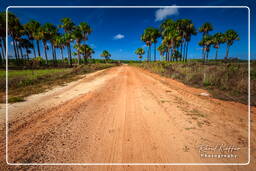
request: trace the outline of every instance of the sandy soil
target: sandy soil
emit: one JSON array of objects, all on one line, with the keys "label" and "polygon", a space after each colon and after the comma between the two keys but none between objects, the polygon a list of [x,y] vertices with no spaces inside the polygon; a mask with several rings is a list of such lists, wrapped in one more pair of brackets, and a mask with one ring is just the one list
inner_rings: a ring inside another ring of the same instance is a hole
[{"label": "sandy soil", "polygon": [[[13,163],[214,163],[248,163],[248,106],[239,103],[224,101],[200,95],[202,93],[208,93],[204,90],[189,87],[179,82],[133,67],[124,65],[90,74],[79,80],[62,87],[55,88],[45,93],[31,96],[24,102],[9,105],[9,127],[8,162]],[[128,165],[121,166],[7,166],[3,157],[0,166],[1,170],[217,170],[252,170],[255,165],[255,135],[251,140],[251,163],[246,166],[135,166]],[[221,152],[218,147],[215,151],[204,151],[208,154],[230,154],[237,155],[237,158],[206,158],[199,155],[203,153],[201,147],[221,145],[228,147],[232,146],[238,148],[236,152]],[[256,131],[254,124],[256,109],[252,107],[252,132]],[[0,155],[4,157],[5,149],[4,136],[0,148]],[[5,121],[3,117],[5,109],[3,104],[1,110],[1,124]],[[4,128],[2,126],[0,135],[4,135]]]}]

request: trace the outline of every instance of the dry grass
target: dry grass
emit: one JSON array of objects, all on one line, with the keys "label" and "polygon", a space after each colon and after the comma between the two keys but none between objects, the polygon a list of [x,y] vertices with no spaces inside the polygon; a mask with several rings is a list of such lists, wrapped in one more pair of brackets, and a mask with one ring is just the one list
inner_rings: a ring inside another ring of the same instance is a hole
[{"label": "dry grass", "polygon": [[[246,104],[248,103],[248,65],[246,62],[234,63],[213,63],[203,64],[198,62],[182,63],[158,62],[143,62],[143,63],[135,65],[143,68],[162,75],[168,77],[178,80],[188,85],[207,89],[214,97],[227,100],[237,101]],[[252,61],[251,66],[251,104],[256,106],[256,63]]]}]

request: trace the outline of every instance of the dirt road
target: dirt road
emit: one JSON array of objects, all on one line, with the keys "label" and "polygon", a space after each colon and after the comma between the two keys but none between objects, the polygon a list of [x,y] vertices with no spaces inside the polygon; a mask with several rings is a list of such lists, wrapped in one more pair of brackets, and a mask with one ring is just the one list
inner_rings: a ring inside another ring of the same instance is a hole
[{"label": "dirt road", "polygon": [[[9,105],[9,127],[8,162],[13,163],[210,163],[214,162],[221,163],[246,163],[248,159],[248,106],[239,103],[224,101],[201,95],[205,90],[193,88],[171,79],[165,78],[138,68],[123,65],[88,75],[82,79],[62,87],[56,88],[45,93],[29,97],[26,102]],[[1,165],[2,169],[49,170],[87,170],[107,170],[168,170],[172,169],[207,170],[237,170],[244,169],[251,170],[255,165],[254,161],[248,166],[218,166],[212,167],[200,166],[101,166],[97,169],[96,166],[64,166],[60,167],[54,166],[7,166],[2,160]],[[211,158],[202,156],[200,154],[232,154],[238,157]],[[221,153],[221,148],[234,146],[237,151]],[[255,156],[255,136],[251,140],[252,156]],[[4,143],[2,143],[0,151],[3,156],[5,152]],[[3,105],[0,113],[5,113]],[[215,151],[206,147],[216,147]],[[254,115],[256,110],[252,108]],[[252,131],[256,131],[254,126]]]}]

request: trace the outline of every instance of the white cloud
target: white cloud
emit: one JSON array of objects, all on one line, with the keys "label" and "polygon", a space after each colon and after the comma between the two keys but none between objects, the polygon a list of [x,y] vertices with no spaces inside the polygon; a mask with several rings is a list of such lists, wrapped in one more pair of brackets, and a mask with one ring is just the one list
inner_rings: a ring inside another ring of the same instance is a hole
[{"label": "white cloud", "polygon": [[124,37],[124,35],[120,34],[118,34],[114,36],[115,41],[116,40],[125,38]]},{"label": "white cloud", "polygon": [[[171,8],[165,7],[167,8],[162,8],[157,10],[155,13],[155,21],[160,21],[164,19],[168,16],[174,15],[178,15],[179,13],[178,8]],[[173,6],[175,6],[174,4]]]}]

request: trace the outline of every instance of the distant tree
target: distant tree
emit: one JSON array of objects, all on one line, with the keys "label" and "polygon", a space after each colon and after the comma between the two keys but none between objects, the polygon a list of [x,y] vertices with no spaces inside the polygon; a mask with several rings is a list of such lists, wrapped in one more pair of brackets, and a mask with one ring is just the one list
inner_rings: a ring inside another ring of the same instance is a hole
[{"label": "distant tree", "polygon": [[[208,36],[208,33],[213,30],[213,28],[212,24],[211,24],[208,22],[204,23],[199,29],[199,32],[203,33],[202,40],[207,36]],[[205,61],[206,56],[205,49],[207,48],[203,47],[202,54],[204,61]]]},{"label": "distant tree", "polygon": [[142,59],[142,55],[146,54],[145,53],[144,49],[142,48],[138,48],[135,52],[135,54],[139,55],[139,59],[141,60]]},{"label": "distant tree", "polygon": [[215,60],[217,60],[218,56],[218,49],[220,48],[220,44],[224,43],[225,41],[224,35],[222,33],[218,32],[219,33],[215,33],[212,38],[213,47],[216,49]]},{"label": "distant tree", "polygon": [[0,65],[3,64],[4,64],[4,63],[6,48],[5,38],[6,34],[5,35],[6,31],[6,12],[0,12],[0,46],[2,54],[0,60]]},{"label": "distant tree", "polygon": [[208,59],[210,48],[212,44],[213,46],[213,37],[209,35],[205,36],[199,43],[200,46],[203,46],[205,54],[204,59],[204,63],[205,61],[205,64]]},{"label": "distant tree", "polygon": [[167,54],[168,48],[167,50],[168,47],[164,44],[162,43],[157,49],[159,52],[162,59],[163,60],[167,60],[167,58],[163,56],[166,54]]},{"label": "distant tree", "polygon": [[[36,31],[37,33],[39,26],[40,28],[40,23],[34,20],[30,20],[29,22],[23,25],[25,32],[25,34],[29,37],[27,38],[33,42],[34,41],[36,36]],[[38,56],[42,56],[40,54],[39,41],[40,40],[37,40],[37,44]],[[35,46],[33,46],[34,56],[35,57],[36,57]]]},{"label": "distant tree", "polygon": [[72,33],[72,37],[75,41],[76,39],[76,45],[78,60],[78,65],[80,65],[80,50],[79,49],[81,45],[81,40],[82,42],[83,36],[81,30],[80,31],[79,27],[75,27],[75,28]]},{"label": "distant tree", "polygon": [[109,60],[111,56],[111,54],[106,50],[104,50],[100,56],[105,58],[105,62],[107,62],[107,60]]},{"label": "distant tree", "polygon": [[61,19],[62,26],[61,24],[59,27],[64,29],[65,34],[64,35],[65,38],[68,51],[69,61],[69,63],[72,67],[72,61],[71,48],[70,44],[72,41],[72,32],[74,29],[75,24],[74,24],[70,18],[65,18]]},{"label": "distant tree", "polygon": [[224,35],[225,38],[224,38],[227,45],[226,50],[226,54],[225,59],[226,59],[228,58],[230,46],[232,46],[235,40],[240,40],[238,33],[236,31],[229,29],[231,30],[227,30]]}]

